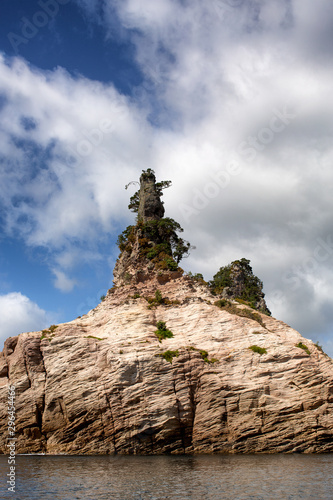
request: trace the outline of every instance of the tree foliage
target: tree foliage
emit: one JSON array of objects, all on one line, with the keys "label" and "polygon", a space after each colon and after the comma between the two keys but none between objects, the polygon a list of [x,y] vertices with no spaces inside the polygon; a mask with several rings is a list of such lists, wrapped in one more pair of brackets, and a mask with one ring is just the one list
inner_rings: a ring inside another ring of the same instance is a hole
[{"label": "tree foliage", "polygon": [[[131,251],[136,240],[138,239],[140,254],[157,264],[160,269],[176,270],[181,259],[187,257],[192,247],[190,243],[181,238],[178,233],[184,232],[180,224],[171,218],[166,217],[146,221],[138,220],[135,226],[131,225],[126,228],[118,237],[117,243],[121,251]],[[138,213],[140,204],[140,189],[130,198],[129,209],[133,212]],[[170,187],[172,181],[162,181],[154,184],[158,196],[163,196],[162,190]],[[155,175],[153,169],[148,169],[141,174],[141,179],[152,179],[155,183]],[[135,184],[132,182],[126,186],[126,190],[130,184]]]},{"label": "tree foliage", "polygon": [[163,218],[158,220],[152,220],[145,223],[142,228],[145,239],[146,238],[151,242],[155,243],[152,249],[152,252],[157,252],[160,250],[171,256],[178,264],[182,258],[187,257],[191,248],[191,244],[180,237],[176,232],[183,232],[183,229],[178,222],[175,221],[171,218]]},{"label": "tree foliage", "polygon": [[[138,213],[140,201],[140,190],[138,190],[131,196],[130,201],[128,207],[132,212],[137,213]],[[162,181],[155,184],[156,190],[159,196],[163,196],[163,190],[171,186],[172,182],[169,180],[165,181]],[[155,176],[155,171],[149,168],[146,171],[142,170],[141,178],[146,179],[151,178],[149,177]],[[126,186],[126,190],[127,188],[131,183]]]},{"label": "tree foliage", "polygon": [[214,293],[218,294],[222,292],[224,288],[228,287],[232,290],[234,288],[240,290],[240,293],[235,298],[241,299],[249,303],[253,307],[255,307],[256,303],[260,301],[264,296],[262,291],[263,285],[262,281],[256,276],[253,273],[252,267],[250,265],[250,260],[243,258],[233,262],[227,266],[221,267],[219,271],[214,275],[213,280],[209,283]]}]

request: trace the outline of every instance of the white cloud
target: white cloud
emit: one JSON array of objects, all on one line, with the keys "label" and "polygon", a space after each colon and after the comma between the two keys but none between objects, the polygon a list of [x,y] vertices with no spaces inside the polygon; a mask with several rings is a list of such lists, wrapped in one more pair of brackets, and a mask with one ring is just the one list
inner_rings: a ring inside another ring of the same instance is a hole
[{"label": "white cloud", "polygon": [[[29,244],[60,247],[73,238],[93,239],[97,227],[106,230],[112,228],[112,222],[122,217],[119,202],[125,199],[125,191],[119,185],[123,187],[129,177],[136,177],[138,171],[146,165],[148,144],[145,138],[145,117],[140,115],[135,108],[111,86],[107,86],[81,78],[74,79],[61,69],[49,73],[33,70],[22,60],[16,59],[9,66],[2,57],[0,63],[0,85],[2,93],[8,100],[2,112],[1,133],[6,154],[4,159],[8,166],[1,174],[2,197],[7,203],[7,231],[21,229]],[[36,123],[36,128],[27,131],[22,125],[22,117],[32,117]],[[10,168],[15,161],[15,169]]]},{"label": "white cloud", "polygon": [[[1,113],[0,136],[6,168],[1,175],[0,189],[7,206],[7,231],[20,231],[29,245],[43,245],[59,252],[56,261],[63,288],[74,283],[66,276],[79,244],[86,249],[85,258],[97,259],[94,242],[120,222],[126,224],[130,217],[126,212],[128,193],[122,187],[129,181],[138,179],[142,168],[153,167],[161,179],[173,179],[173,188],[164,192],[167,214],[179,221],[187,231],[183,234],[198,248],[183,265],[210,278],[222,265],[241,257],[250,258],[255,271],[264,282],[273,313],[311,337],[311,331],[323,336],[333,329],[333,320],[327,312],[327,304],[332,302],[328,278],[332,264],[331,254],[314,269],[305,265],[300,278],[293,268],[312,258],[319,238],[327,239],[332,233],[332,198],[329,189],[333,179],[332,114],[331,84],[333,75],[331,59],[333,7],[327,0],[287,0],[187,2],[164,0],[151,5],[139,0],[105,1],[103,14],[97,1],[86,0],[79,5],[104,25],[108,34],[119,25],[119,36],[129,37],[136,48],[136,59],[146,80],[131,99],[120,95],[113,86],[72,77],[60,68],[52,72],[35,71],[18,58],[12,65],[0,60],[0,86],[8,101]],[[239,165],[240,173],[230,177],[214,196],[206,196],[217,173],[227,172],[231,161]],[[188,222],[184,217],[181,204],[193,207],[198,191],[207,199]],[[22,117],[32,117],[38,126],[28,131],[22,127]],[[112,121],[112,131],[102,134],[100,128],[104,119]],[[81,153],[77,163],[69,161],[68,150]],[[38,157],[35,176],[30,175],[32,158]],[[293,288],[286,276],[299,278],[299,287]],[[18,140],[33,141],[23,145]]]},{"label": "white cloud", "polygon": [[54,274],[56,278],[54,284],[55,288],[56,288],[63,292],[67,293],[73,290],[76,285],[77,285],[77,281],[74,279],[69,278],[64,272],[58,269],[53,269],[53,274]]},{"label": "white cloud", "polygon": [[1,334],[0,339],[2,344],[8,337],[19,335],[18,334],[29,331],[37,331],[50,325],[52,321],[51,315],[42,309],[27,297],[18,292],[15,292],[4,295],[0,295]]}]

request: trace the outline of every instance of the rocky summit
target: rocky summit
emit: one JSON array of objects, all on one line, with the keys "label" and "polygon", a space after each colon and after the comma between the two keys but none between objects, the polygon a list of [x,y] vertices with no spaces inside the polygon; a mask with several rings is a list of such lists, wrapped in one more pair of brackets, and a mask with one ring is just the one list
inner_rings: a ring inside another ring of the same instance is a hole
[{"label": "rocky summit", "polygon": [[236,269],[246,270],[246,282],[251,282],[252,289],[238,291],[240,298],[230,292],[240,286],[231,282],[235,264],[221,271],[215,284],[206,284],[200,275],[185,275],[178,263],[191,246],[177,235],[182,229],[171,219],[165,219],[161,191],[167,184],[157,184],[152,170],[141,175],[140,191],[132,197],[130,206],[137,214],[137,223],[125,230],[118,241],[121,252],[115,268],[115,285],[97,307],[86,315],[68,323],[53,325],[47,330],[23,334],[7,339],[0,357],[1,415],[1,452],[8,453],[7,441],[8,435],[7,410],[8,386],[15,386],[16,453],[79,454],[248,453],[302,452],[307,453],[333,452],[333,362],[319,347],[282,322],[271,317],[264,302],[260,281],[252,277],[248,260],[237,261]]}]

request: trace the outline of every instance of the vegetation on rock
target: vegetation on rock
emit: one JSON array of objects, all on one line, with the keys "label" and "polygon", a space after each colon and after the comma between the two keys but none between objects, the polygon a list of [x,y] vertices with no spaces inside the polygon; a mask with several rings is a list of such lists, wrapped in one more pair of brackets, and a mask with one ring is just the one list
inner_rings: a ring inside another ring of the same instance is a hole
[{"label": "vegetation on rock", "polygon": [[172,363],[173,358],[179,356],[179,352],[178,350],[174,351],[168,350],[164,352],[157,355],[158,356],[159,356],[166,360],[167,362]]},{"label": "vegetation on rock", "polygon": [[[171,185],[171,181],[156,182],[155,174],[152,168],[142,172],[140,179],[140,188],[131,198],[129,206],[130,210],[137,214],[136,225],[130,225],[119,235],[117,243],[121,252],[115,268],[115,277],[125,284],[132,282],[136,279],[141,280],[152,271],[157,271],[161,277],[165,271],[173,271],[184,272],[179,266],[179,262],[190,254],[191,244],[179,236],[183,229],[178,222],[168,217],[164,217],[164,207],[161,198],[163,189],[167,188]],[[262,282],[258,277],[254,275],[249,260],[243,258],[221,268],[207,285],[214,295],[219,295],[221,300],[215,304],[233,313],[248,317],[257,321],[264,327],[260,314],[252,313],[244,308],[238,308],[227,299],[232,299],[268,315],[271,314],[265,303]],[[202,284],[207,284],[200,272],[193,275],[190,271],[187,275],[195,281]],[[147,299],[152,307],[166,302],[160,297]],[[132,269],[136,269],[135,274]]]},{"label": "vegetation on rock", "polygon": [[173,305],[179,305],[180,301],[176,299],[177,300],[169,300],[168,298],[162,297],[160,290],[156,290],[155,293],[155,297],[146,297],[146,299],[149,304],[148,308],[151,308],[155,306],[164,305],[168,306]]},{"label": "vegetation on rock", "polygon": [[177,266],[181,260],[189,255],[191,247],[190,243],[181,238],[178,233],[183,232],[183,229],[178,222],[168,217],[164,217],[164,211],[163,202],[159,199],[162,195],[162,190],[170,186],[171,181],[164,181],[157,183],[153,170],[149,169],[143,172],[140,178],[140,190],[133,195],[130,202],[129,208],[138,214],[136,224],[128,226],[118,237],[117,243],[121,252],[127,254],[128,258],[132,257],[144,263],[151,263],[155,269],[162,271],[167,270],[176,271],[181,269]]},{"label": "vegetation on rock", "polygon": [[243,317],[246,317],[253,320],[258,322],[259,324],[265,328],[265,325],[261,317],[258,313],[252,311],[247,308],[240,308],[236,305],[225,299],[221,299],[215,302],[214,301],[214,305],[220,308],[225,310],[230,313],[233,314]]},{"label": "vegetation on rock", "polygon": [[264,348],[262,348],[256,345],[253,345],[248,348],[250,349],[254,352],[259,354],[262,355],[267,353],[267,350]]},{"label": "vegetation on rock", "polygon": [[300,341],[297,345],[296,343],[296,347],[303,349],[309,356],[311,354],[310,351],[306,345],[301,342]]},{"label": "vegetation on rock", "polygon": [[207,359],[209,355],[208,352],[204,350],[201,350],[199,351],[201,356],[204,361],[205,362],[209,364],[213,364],[218,361],[216,358]]},{"label": "vegetation on rock", "polygon": [[95,336],[89,335],[90,336],[86,336],[85,338],[89,338],[100,341],[105,340],[104,338],[100,338]]},{"label": "vegetation on rock", "polygon": [[[155,183],[156,193],[159,198],[163,195],[163,190],[171,186],[172,182],[168,180],[169,181],[162,181],[158,183],[155,182],[155,174],[152,169],[148,168],[147,170],[143,172],[140,179],[143,183],[152,179]],[[128,207],[131,211],[138,214],[140,206],[140,189],[134,193],[134,194],[130,199],[130,203]],[[128,186],[127,184],[126,190]]]},{"label": "vegetation on rock", "polygon": [[45,337],[46,338],[50,341],[51,341],[54,335],[54,331],[58,328],[58,325],[52,325],[48,328],[50,329],[46,329],[42,330],[42,334],[41,339],[42,341]]},{"label": "vegetation on rock", "polygon": [[160,342],[164,339],[173,337],[173,333],[166,327],[166,323],[162,321],[158,321],[156,327],[157,325],[157,331],[156,329],[155,334],[158,338]]},{"label": "vegetation on rock", "polygon": [[187,273],[188,277],[189,277],[195,281],[200,282],[198,283],[206,284],[206,280],[205,282],[203,275],[200,273],[193,274],[192,272],[189,272]]},{"label": "vegetation on rock", "polygon": [[322,347],[319,343],[318,341],[314,343],[314,345],[319,351],[327,356],[327,355],[324,351]]},{"label": "vegetation on rock", "polygon": [[271,314],[264,301],[263,284],[259,278],[253,274],[252,268],[248,259],[242,258],[242,259],[234,261],[230,264],[221,268],[214,276],[212,281],[208,282],[213,294],[217,295],[222,294],[229,298],[233,298],[241,303],[248,305],[254,309],[258,309],[269,316]]}]

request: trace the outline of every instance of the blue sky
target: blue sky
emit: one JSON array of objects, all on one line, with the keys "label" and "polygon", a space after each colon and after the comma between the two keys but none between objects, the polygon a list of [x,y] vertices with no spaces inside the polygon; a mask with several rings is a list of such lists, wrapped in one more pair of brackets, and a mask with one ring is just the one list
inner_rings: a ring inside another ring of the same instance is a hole
[{"label": "blue sky", "polygon": [[333,5],[330,0],[235,0],[215,0],[205,3],[200,0],[42,0],[36,1],[2,0],[0,10],[0,298],[1,338],[71,320],[93,308],[112,283],[112,272],[118,253],[115,243],[117,236],[134,218],[127,208],[130,192],[124,189],[125,184],[139,178],[142,169],[153,168],[159,180],[171,179],[174,186],[165,192],[166,212],[185,228],[184,237],[197,247],[183,263],[184,268],[211,278],[221,266],[241,257],[250,259],[255,273],[263,280],[267,301],[274,316],[290,324],[306,337],[319,342],[333,356],[333,244],[331,191],[333,150],[332,98]]}]

